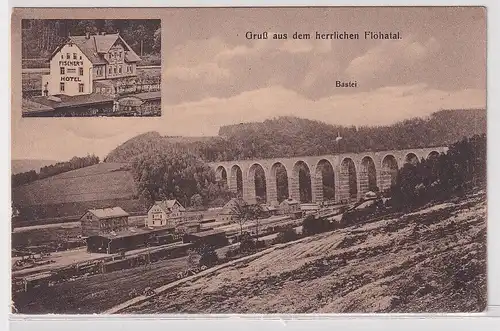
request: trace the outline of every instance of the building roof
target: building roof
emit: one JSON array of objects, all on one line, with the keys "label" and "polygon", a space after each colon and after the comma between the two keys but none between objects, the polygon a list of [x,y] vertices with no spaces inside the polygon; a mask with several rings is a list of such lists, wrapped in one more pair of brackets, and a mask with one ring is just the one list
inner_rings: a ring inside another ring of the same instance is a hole
[{"label": "building roof", "polygon": [[114,208],[93,209],[88,210],[88,212],[90,212],[100,219],[105,219],[119,217],[123,217],[128,216],[130,215],[126,212],[120,207],[112,207]]},{"label": "building roof", "polygon": [[88,39],[86,35],[80,36],[70,36],[65,42],[55,49],[50,58],[50,59],[65,45],[71,42],[75,44],[89,60],[94,65],[106,64],[109,62],[103,57],[117,41],[123,43],[125,50],[125,62],[137,62],[142,60],[123,39],[119,34],[106,34],[104,35],[90,35]]},{"label": "building roof", "polygon": [[44,104],[32,101],[32,100],[22,98],[22,112],[24,113],[28,113],[32,114],[44,112],[54,111],[54,108]]},{"label": "building roof", "polygon": [[301,204],[301,210],[314,210],[314,211],[319,209],[319,206],[317,204],[313,203],[308,203],[310,204]]},{"label": "building roof", "polygon": [[157,206],[159,206],[164,212],[168,214],[171,213],[171,210],[175,204],[178,204],[179,206],[179,210],[181,211],[185,211],[185,209],[177,200],[173,199],[174,200],[155,201],[155,203],[151,208],[156,205]]},{"label": "building roof", "polygon": [[133,97],[138,98],[144,101],[146,100],[161,99],[161,91],[153,91],[151,92],[145,92],[129,95],[127,96],[129,97]]},{"label": "building roof", "polygon": [[274,206],[265,204],[262,204],[260,205],[262,210],[265,211],[274,211],[278,209]]},{"label": "building roof", "polygon": [[219,214],[228,215],[239,215],[241,207],[245,206],[248,204],[241,198],[233,198],[227,202],[224,206]]},{"label": "building roof", "polygon": [[142,228],[131,228],[123,230],[92,236],[90,237],[101,237],[113,240],[113,239],[117,239],[121,238],[130,237],[141,235],[154,234],[159,232],[161,234],[166,231],[170,231],[176,228],[173,226],[163,226],[165,227],[154,228],[156,229]]},{"label": "building roof", "polygon": [[141,105],[144,101],[155,100],[160,100],[161,98],[161,91],[156,91],[152,92],[146,92],[135,94],[133,94],[127,95],[119,99],[118,101],[120,105],[129,106],[137,106]]},{"label": "building roof", "polygon": [[224,231],[216,230],[207,230],[209,231],[205,231],[193,233],[189,234],[189,236],[200,237],[204,237],[220,235],[225,235],[225,233]]},{"label": "building roof", "polygon": [[75,107],[86,105],[98,104],[102,103],[113,102],[113,98],[102,94],[96,93],[91,94],[77,95],[73,96],[63,95],[55,95],[50,97],[40,96],[34,97],[30,101],[50,107],[54,109],[60,108]]},{"label": "building roof", "polygon": [[281,205],[285,204],[290,205],[295,205],[300,203],[296,200],[291,198],[288,198],[281,202]]}]

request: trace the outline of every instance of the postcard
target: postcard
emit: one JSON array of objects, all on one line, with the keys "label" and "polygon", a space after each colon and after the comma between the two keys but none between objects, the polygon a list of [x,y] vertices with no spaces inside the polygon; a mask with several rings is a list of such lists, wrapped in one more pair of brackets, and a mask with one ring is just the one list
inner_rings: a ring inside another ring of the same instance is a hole
[{"label": "postcard", "polygon": [[244,7],[232,8],[14,8],[12,16],[12,174],[12,313],[17,314],[236,314],[426,313],[483,312],[487,306],[486,237],[486,8],[478,7]]}]

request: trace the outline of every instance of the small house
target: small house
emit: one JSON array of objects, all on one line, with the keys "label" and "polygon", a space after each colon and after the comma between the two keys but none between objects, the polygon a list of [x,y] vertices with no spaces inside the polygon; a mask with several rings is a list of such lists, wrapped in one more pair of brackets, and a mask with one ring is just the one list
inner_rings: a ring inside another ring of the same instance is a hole
[{"label": "small house", "polygon": [[264,204],[262,204],[260,205],[263,216],[267,218],[272,216],[276,216],[278,213],[278,208],[275,206]]},{"label": "small house", "polygon": [[82,235],[85,237],[109,233],[113,231],[119,231],[127,229],[129,228],[128,220],[129,214],[120,207],[112,207],[114,208],[93,209],[89,209],[80,219],[82,231]]},{"label": "small house", "polygon": [[154,205],[150,208],[148,212],[148,216],[145,220],[145,227],[171,226],[175,226],[184,220],[185,208],[176,200],[166,200],[164,201],[156,201]]},{"label": "small house", "polygon": [[281,215],[287,215],[292,217],[293,218],[300,218],[302,215],[302,211],[300,205],[300,204],[297,200],[290,198],[288,198],[281,202],[279,206],[279,210]]},{"label": "small house", "polygon": [[239,198],[234,198],[229,201],[224,206],[218,215],[216,219],[217,222],[232,222],[237,221],[240,219],[241,215],[241,209],[247,205],[247,204],[243,199]]}]

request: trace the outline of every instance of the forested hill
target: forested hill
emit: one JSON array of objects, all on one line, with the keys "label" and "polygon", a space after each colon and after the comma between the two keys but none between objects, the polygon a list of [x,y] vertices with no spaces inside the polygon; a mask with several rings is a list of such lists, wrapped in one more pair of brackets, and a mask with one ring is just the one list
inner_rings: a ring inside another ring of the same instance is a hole
[{"label": "forested hill", "polygon": [[54,49],[70,35],[83,35],[87,32],[94,34],[103,32],[110,33],[119,33],[136,53],[141,55],[141,49],[143,55],[154,54],[160,54],[161,33],[161,24],[160,20],[124,20],[116,19],[112,20],[96,19],[75,20],[63,19],[24,19],[22,22],[22,43],[23,41],[22,55],[23,59],[27,59],[48,58]]},{"label": "forested hill", "polygon": [[[105,161],[110,162],[132,162],[136,157],[167,150],[186,151],[198,155],[206,161],[315,155],[344,152],[357,152],[439,146],[451,144],[465,137],[486,133],[486,111],[482,109],[472,110],[441,110],[424,119],[415,118],[387,126],[369,127],[354,127],[336,126],[316,121],[292,117],[281,117],[257,123],[247,123],[220,127],[219,137],[174,139],[160,136],[157,132],[143,134],[131,139],[109,153]],[[342,140],[335,139],[340,135]]]}]

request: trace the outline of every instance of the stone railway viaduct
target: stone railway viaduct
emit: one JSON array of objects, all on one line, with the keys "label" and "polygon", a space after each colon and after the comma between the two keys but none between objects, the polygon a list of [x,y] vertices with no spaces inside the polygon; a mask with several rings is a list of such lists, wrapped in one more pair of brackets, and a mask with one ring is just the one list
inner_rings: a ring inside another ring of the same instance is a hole
[{"label": "stone railway viaduct", "polygon": [[[288,182],[288,197],[300,201],[299,172],[303,171],[310,175],[312,202],[320,202],[324,201],[323,192],[323,171],[328,167],[333,168],[334,186],[334,201],[337,203],[355,200],[359,200],[364,194],[374,187],[378,187],[381,192],[388,189],[395,180],[398,171],[405,163],[412,162],[435,155],[446,152],[448,147],[432,147],[411,149],[329,155],[247,160],[225,161],[209,163],[216,173],[217,179],[226,181],[231,192],[237,193],[240,189],[243,193],[243,199],[249,203],[256,203],[255,176],[257,169],[261,168],[265,175],[267,203],[277,205],[277,187],[276,170],[282,166],[286,171]],[[241,171],[242,187],[238,187],[237,173]]]}]

